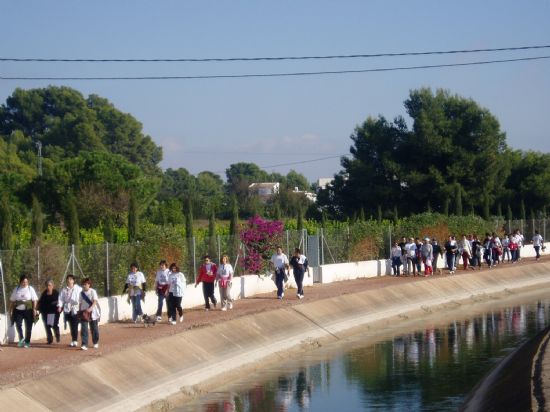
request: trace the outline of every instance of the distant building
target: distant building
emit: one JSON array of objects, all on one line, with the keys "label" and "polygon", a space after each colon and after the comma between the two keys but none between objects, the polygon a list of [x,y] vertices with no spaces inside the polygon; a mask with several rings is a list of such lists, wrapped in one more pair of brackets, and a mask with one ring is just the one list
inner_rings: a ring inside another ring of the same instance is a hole
[{"label": "distant building", "polygon": [[267,202],[273,196],[279,193],[280,184],[277,182],[271,183],[270,181],[265,183],[254,183],[250,184],[248,188],[249,194],[253,195],[257,195],[263,202]]},{"label": "distant building", "polygon": [[332,183],[334,180],[334,178],[319,178],[317,182],[318,191],[319,190],[326,189],[328,185],[332,184]]},{"label": "distant building", "polygon": [[302,191],[297,187],[295,187],[293,191],[293,193],[299,193],[304,194],[305,197],[312,202],[315,203],[317,199],[317,195],[315,193],[306,191]]}]

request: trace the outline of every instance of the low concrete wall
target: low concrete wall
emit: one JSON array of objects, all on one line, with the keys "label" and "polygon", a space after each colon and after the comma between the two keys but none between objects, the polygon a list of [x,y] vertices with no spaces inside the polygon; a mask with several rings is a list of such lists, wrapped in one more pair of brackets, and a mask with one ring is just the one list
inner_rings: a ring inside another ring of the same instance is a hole
[{"label": "low concrete wall", "polygon": [[488,299],[495,293],[529,287],[550,287],[550,263],[541,263],[536,265],[514,266],[497,271],[470,272],[461,276],[431,278],[421,282],[395,284],[385,288],[336,297],[242,317],[209,327],[194,329],[93,360],[67,370],[63,370],[0,392],[0,405],[7,410],[22,410],[127,411],[145,407],[155,400],[163,400],[155,408],[170,406],[170,397],[176,394],[200,392],[202,382],[214,382],[217,377],[288,349],[314,341],[339,340],[344,331],[385,319],[397,320],[405,315],[436,307],[450,301],[468,301],[481,295]]},{"label": "low concrete wall", "polygon": [[[259,294],[272,292],[276,291],[275,282],[268,277],[252,275],[246,275],[234,278],[231,292],[232,298],[236,300]],[[127,301],[127,295],[121,296],[114,296],[107,298],[100,298],[99,302],[102,312],[100,324],[122,320],[131,319],[132,313],[131,306]],[[184,308],[189,308],[204,305],[204,301],[201,284],[196,289],[193,284],[187,285],[182,304]],[[0,342],[5,344],[6,328],[7,327],[7,337],[9,342],[14,342],[16,335],[15,329],[4,315],[0,314]],[[146,294],[146,298],[142,305],[143,313],[155,314],[157,309],[157,297],[152,290]],[[46,339],[46,334],[42,321],[33,326],[32,339],[35,340]],[[310,286],[313,284],[313,277],[304,276],[304,286]],[[288,287],[295,289],[296,284],[292,275],[288,283]],[[219,298],[219,291],[216,287],[215,295]],[[69,333],[69,329],[64,331],[61,327],[61,333]],[[166,310],[166,304],[163,309]]]}]

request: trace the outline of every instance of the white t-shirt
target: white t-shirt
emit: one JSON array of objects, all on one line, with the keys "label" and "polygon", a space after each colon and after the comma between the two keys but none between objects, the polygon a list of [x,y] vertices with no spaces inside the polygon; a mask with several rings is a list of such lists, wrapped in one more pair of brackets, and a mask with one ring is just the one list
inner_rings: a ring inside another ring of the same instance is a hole
[{"label": "white t-shirt", "polygon": [[[10,299],[11,302],[20,301],[38,301],[37,295],[33,287],[29,285],[30,286],[24,287],[17,287],[12,293]],[[26,306],[23,304],[15,306],[17,310],[25,310]]]},{"label": "white t-shirt", "polygon": [[276,253],[272,255],[271,260],[271,261],[275,267],[276,268],[280,269],[284,269],[289,263],[288,257],[283,253],[279,254]]},{"label": "white t-shirt", "polygon": [[157,286],[158,285],[162,286],[168,284],[168,279],[170,271],[167,269],[163,269],[165,270],[158,270],[156,273],[155,281]]},{"label": "white t-shirt", "polygon": [[534,236],[533,235],[532,241],[534,246],[541,246],[543,241],[542,235],[538,234]]},{"label": "white t-shirt", "polygon": [[145,278],[143,273],[139,271],[135,272],[137,273],[130,272],[128,275],[126,282],[129,286],[129,296],[134,296],[134,287],[137,286],[141,289],[143,283],[145,283]]},{"label": "white t-shirt", "polygon": [[[96,291],[92,287],[86,291],[82,291],[79,295],[79,306],[80,310],[87,310],[90,306],[82,296],[83,292],[93,304],[94,300],[98,301],[98,296]],[[99,305],[97,302],[92,309],[92,320],[98,320],[100,317],[100,310]]]},{"label": "white t-shirt", "polygon": [[218,266],[217,273],[217,279],[228,279],[233,276],[234,271],[233,270],[232,265],[228,263],[224,264],[220,264],[220,266]]},{"label": "white t-shirt", "polygon": [[75,284],[70,290],[67,285],[63,288],[59,294],[58,303],[58,307],[62,307],[64,312],[69,313],[76,314],[78,310],[78,306],[80,297],[80,293],[82,289],[79,285]]},{"label": "white t-shirt", "polygon": [[176,297],[183,297],[185,292],[186,284],[186,280],[184,275],[180,272],[171,272],[168,277],[169,287],[169,293],[172,293]]},{"label": "white t-shirt", "polygon": [[394,258],[401,257],[402,253],[401,248],[398,246],[393,246],[391,250],[391,256]]},{"label": "white t-shirt", "polygon": [[408,243],[405,245],[405,249],[407,257],[414,258],[416,255],[416,251],[417,247],[415,243]]}]

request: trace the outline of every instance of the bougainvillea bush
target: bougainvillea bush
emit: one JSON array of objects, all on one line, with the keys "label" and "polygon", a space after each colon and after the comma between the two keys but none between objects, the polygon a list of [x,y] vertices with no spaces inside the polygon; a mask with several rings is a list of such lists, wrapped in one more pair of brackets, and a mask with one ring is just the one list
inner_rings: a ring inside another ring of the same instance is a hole
[{"label": "bougainvillea bush", "polygon": [[283,222],[266,220],[257,215],[248,220],[240,232],[240,237],[244,247],[244,254],[242,264],[246,272],[259,274],[268,271],[270,258],[282,241],[283,229]]}]

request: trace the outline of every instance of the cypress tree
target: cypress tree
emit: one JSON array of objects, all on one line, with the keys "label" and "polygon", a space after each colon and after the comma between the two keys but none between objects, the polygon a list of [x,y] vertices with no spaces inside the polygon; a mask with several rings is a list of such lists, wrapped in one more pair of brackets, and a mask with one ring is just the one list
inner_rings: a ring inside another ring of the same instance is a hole
[{"label": "cypress tree", "polygon": [[131,243],[137,241],[138,232],[138,217],[137,202],[133,191],[130,195],[128,209],[128,241]]},{"label": "cypress tree", "polygon": [[506,219],[509,221],[511,221],[513,219],[513,215],[512,210],[510,204],[507,205]]},{"label": "cypress tree", "polygon": [[394,220],[396,223],[399,218],[399,215],[397,205],[394,205],[394,209],[393,214],[394,216]]},{"label": "cypress tree", "polygon": [[427,201],[426,210],[429,213],[433,212],[432,211],[431,204],[429,200]]},{"label": "cypress tree", "polygon": [[193,231],[193,214],[191,198],[189,196],[186,200],[186,210],[187,208],[185,215],[185,225],[186,237],[188,238],[192,238],[194,234]]},{"label": "cypress tree", "polygon": [[496,213],[498,217],[503,217],[502,208],[502,206],[500,202],[497,204],[497,208]]},{"label": "cypress tree", "polygon": [[231,212],[229,230],[229,235],[234,236],[238,235],[238,215],[239,211],[236,196],[232,194],[231,199]]},{"label": "cypress tree", "polygon": [[68,216],[69,230],[68,235],[69,239],[69,244],[77,246],[80,244],[80,233],[78,212],[77,210],[76,203],[73,196],[71,194],[67,200]]},{"label": "cypress tree", "polygon": [[114,234],[113,221],[111,216],[110,215],[105,218],[105,219],[103,223],[103,233],[105,242],[112,243],[114,243]]},{"label": "cypress tree", "polygon": [[5,192],[1,199],[0,204],[0,223],[1,227],[0,238],[0,249],[5,250],[13,250],[12,225],[12,216],[8,196]]},{"label": "cypress tree", "polygon": [[366,220],[364,208],[363,207],[360,209],[359,220],[363,222]]},{"label": "cypress tree", "polygon": [[450,201],[449,196],[446,196],[443,205],[443,214],[446,216],[450,215],[449,214],[449,209]]},{"label": "cypress tree", "polygon": [[33,195],[32,198],[32,211],[31,234],[31,244],[39,246],[41,243],[43,231],[43,215],[41,205],[37,197]]},{"label": "cypress tree", "polygon": [[209,252],[208,252],[211,257],[217,256],[218,254],[216,236],[216,228],[215,215],[214,211],[212,211],[209,217],[208,233],[209,239]]},{"label": "cypress tree", "polygon": [[530,208],[529,214],[529,218],[531,219],[535,219],[535,213],[533,208]]},{"label": "cypress tree", "polygon": [[380,204],[378,204],[377,209],[377,219],[379,223],[382,221],[382,208]]},{"label": "cypress tree", "polygon": [[489,220],[490,216],[490,209],[489,198],[487,194],[485,194],[483,198],[483,217],[485,220]]},{"label": "cypress tree", "polygon": [[546,207],[545,204],[542,208],[542,218],[546,218],[547,217],[546,208]]},{"label": "cypress tree", "polygon": [[326,228],[327,226],[328,221],[327,214],[326,210],[323,210],[321,216],[321,224],[323,228]]},{"label": "cypress tree", "polygon": [[274,220],[280,220],[281,218],[281,210],[280,206],[279,201],[276,201],[273,208],[273,216]]},{"label": "cypress tree", "polygon": [[455,186],[455,215],[458,216],[462,216],[463,212],[462,197],[462,189],[460,184],[456,183]]},{"label": "cypress tree", "polygon": [[298,209],[297,222],[297,229],[300,233],[303,230],[304,226],[303,217],[303,213],[301,205]]},{"label": "cypress tree", "polygon": [[520,205],[520,219],[525,220],[526,220],[526,212],[524,200],[522,197]]}]

